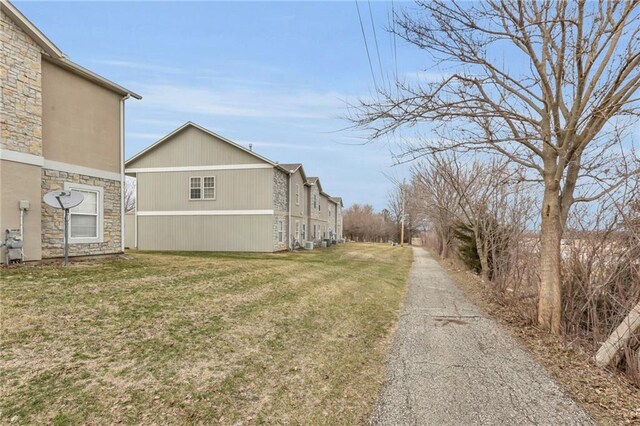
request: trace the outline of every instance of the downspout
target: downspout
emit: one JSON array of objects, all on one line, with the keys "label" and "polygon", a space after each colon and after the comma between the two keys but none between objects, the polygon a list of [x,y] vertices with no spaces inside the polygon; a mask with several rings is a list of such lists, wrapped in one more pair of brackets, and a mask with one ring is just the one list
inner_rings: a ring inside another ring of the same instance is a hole
[{"label": "downspout", "polygon": [[137,209],[138,193],[138,189],[137,172],[135,177],[136,181],[135,190],[134,216],[134,247],[137,251],[138,245],[138,213]]},{"label": "downspout", "polygon": [[121,179],[121,246],[121,250],[124,254],[125,246],[125,204],[124,206],[125,198],[125,180],[124,157],[124,147],[125,143],[124,136],[125,129],[124,116],[124,105],[126,100],[131,96],[128,94],[120,100],[120,157]]},{"label": "downspout", "polygon": [[293,174],[291,170],[289,170],[288,179],[288,188],[289,186],[288,193],[288,226],[287,230],[288,236],[287,240],[288,240],[287,244],[290,251],[292,249],[291,236],[291,209],[292,211],[291,202],[291,184],[292,174]]}]

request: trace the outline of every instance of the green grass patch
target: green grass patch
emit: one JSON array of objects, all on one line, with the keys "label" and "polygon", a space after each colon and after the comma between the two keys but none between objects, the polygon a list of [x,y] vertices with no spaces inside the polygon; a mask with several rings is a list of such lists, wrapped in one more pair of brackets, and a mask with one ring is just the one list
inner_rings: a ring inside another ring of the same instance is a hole
[{"label": "green grass patch", "polygon": [[262,254],[226,253],[127,253],[126,258],[73,263],[70,267],[30,266],[2,270],[0,366],[0,423],[45,424],[239,424],[273,423],[282,424],[365,424],[383,379],[385,358],[400,307],[412,258],[410,249],[370,244],[347,244],[328,249],[290,253]]}]

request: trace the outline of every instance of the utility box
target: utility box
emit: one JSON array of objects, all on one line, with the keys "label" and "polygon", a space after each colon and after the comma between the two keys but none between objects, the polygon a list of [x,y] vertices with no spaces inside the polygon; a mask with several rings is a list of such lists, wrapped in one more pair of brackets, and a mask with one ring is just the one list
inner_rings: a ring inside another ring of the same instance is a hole
[{"label": "utility box", "polygon": [[21,233],[19,229],[5,229],[5,237],[3,243],[4,248],[5,246],[5,264],[8,265],[12,263],[21,263],[23,259],[23,241]]}]

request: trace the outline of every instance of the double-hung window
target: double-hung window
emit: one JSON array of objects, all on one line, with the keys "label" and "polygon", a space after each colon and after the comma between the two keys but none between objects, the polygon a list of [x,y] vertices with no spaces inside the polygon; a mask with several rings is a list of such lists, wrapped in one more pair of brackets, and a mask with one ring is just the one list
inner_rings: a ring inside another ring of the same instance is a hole
[{"label": "double-hung window", "polygon": [[306,225],[304,222],[302,225],[302,237],[301,235],[302,241],[304,241],[306,240]]},{"label": "double-hung window", "polygon": [[299,184],[296,184],[296,191],[295,195],[296,205],[299,205],[300,203],[300,188]]},{"label": "double-hung window", "polygon": [[189,196],[189,200],[215,200],[216,196],[216,180],[215,176],[208,176],[204,177],[190,177]]},{"label": "double-hung window", "polygon": [[103,188],[101,187],[71,183],[65,183],[65,190],[80,192],[84,198],[80,204],[70,209],[69,228],[69,243],[99,243],[103,242],[103,219],[104,215],[103,196]]},{"label": "double-hung window", "polygon": [[278,225],[278,240],[279,242],[283,242],[283,229],[284,231],[283,221],[281,220],[279,220]]}]

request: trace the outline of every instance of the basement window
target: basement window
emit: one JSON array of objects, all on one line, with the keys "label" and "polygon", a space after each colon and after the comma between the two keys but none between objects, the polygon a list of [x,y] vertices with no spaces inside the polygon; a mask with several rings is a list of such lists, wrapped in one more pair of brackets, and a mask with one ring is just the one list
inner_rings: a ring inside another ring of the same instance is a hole
[{"label": "basement window", "polygon": [[81,193],[84,198],[81,204],[70,209],[69,226],[69,242],[73,244],[92,243],[99,243],[103,242],[103,224],[104,210],[103,203],[103,188],[101,187],[71,183],[65,183],[65,190],[72,190]]}]

